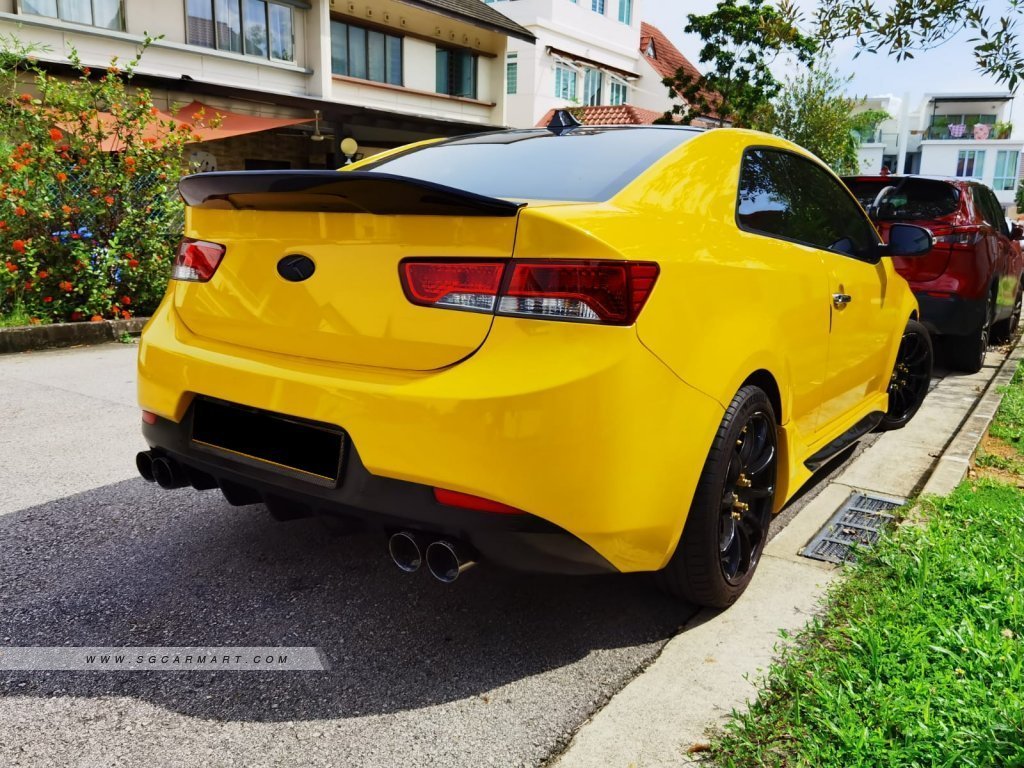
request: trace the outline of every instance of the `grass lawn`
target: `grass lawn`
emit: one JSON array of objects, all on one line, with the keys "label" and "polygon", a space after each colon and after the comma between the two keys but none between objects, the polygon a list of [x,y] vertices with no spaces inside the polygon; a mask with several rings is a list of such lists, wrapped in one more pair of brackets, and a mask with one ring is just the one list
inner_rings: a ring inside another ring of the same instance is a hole
[{"label": "grass lawn", "polygon": [[961,766],[1024,767],[1024,490],[1024,373],[1019,370],[1008,390],[974,475],[948,497],[924,503],[915,514],[915,525],[903,526],[866,556],[832,592],[826,613],[809,627],[769,670],[758,700],[747,713],[737,713],[714,743],[711,758],[722,768],[762,766],[832,768],[904,766]]},{"label": "grass lawn", "polygon": [[26,326],[31,324],[30,315],[19,308],[16,308],[7,314],[0,314],[0,328],[9,327]]}]

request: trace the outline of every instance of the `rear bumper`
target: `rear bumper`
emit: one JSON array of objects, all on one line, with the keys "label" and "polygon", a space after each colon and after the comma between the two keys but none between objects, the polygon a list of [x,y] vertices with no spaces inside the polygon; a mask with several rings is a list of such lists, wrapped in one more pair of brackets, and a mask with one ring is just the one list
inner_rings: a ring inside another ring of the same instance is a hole
[{"label": "rear bumper", "polygon": [[[635,329],[497,317],[487,342],[472,356],[456,366],[432,372],[407,372],[323,363],[223,344],[192,335],[165,301],[144,332],[139,355],[139,405],[163,418],[144,432],[151,446],[210,476],[256,490],[262,498],[298,504],[303,510],[353,516],[384,527],[409,526],[467,537],[484,556],[510,566],[575,572],[657,570],[669,560],[681,533],[694,488],[723,411],[718,403],[682,382],[637,340]],[[340,486],[331,490],[192,450],[188,443],[190,405],[197,394],[343,428],[350,439],[350,453]],[[440,487],[484,497],[529,512],[524,516],[491,515],[448,507],[434,502],[431,487]]]},{"label": "rear bumper", "polygon": [[967,336],[976,332],[982,327],[987,309],[985,298],[970,299],[955,295],[945,296],[933,296],[926,292],[915,290],[921,313],[921,321],[933,335]]}]

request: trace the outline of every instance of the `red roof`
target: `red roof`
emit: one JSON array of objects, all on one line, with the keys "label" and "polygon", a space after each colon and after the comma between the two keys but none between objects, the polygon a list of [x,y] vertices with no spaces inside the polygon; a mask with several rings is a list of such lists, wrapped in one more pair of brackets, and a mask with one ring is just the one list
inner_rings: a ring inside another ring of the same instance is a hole
[{"label": "red roof", "polygon": [[[660,29],[649,23],[641,21],[640,53],[652,68],[664,78],[673,78],[679,69],[683,69],[685,73],[695,78],[699,78],[701,73],[679,50]],[[715,103],[714,95],[704,92],[704,97],[711,104]],[[648,55],[653,42],[653,55]],[[717,117],[716,113],[711,116]]]},{"label": "red roof", "polygon": [[[656,120],[663,117],[664,113],[640,108],[630,105],[621,105],[617,106],[591,106],[576,108],[571,108],[572,113],[585,125],[651,125]],[[538,123],[536,127],[546,127],[550,122],[556,110],[552,109],[548,111]]]}]

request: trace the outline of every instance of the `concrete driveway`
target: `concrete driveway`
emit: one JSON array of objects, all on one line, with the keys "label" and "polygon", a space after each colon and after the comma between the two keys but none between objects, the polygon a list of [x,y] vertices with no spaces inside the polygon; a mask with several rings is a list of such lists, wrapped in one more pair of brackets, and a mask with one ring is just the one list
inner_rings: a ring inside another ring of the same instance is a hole
[{"label": "concrete driveway", "polygon": [[[328,672],[212,672],[0,673],[0,766],[420,766],[539,765],[561,748],[592,713],[656,658],[663,646],[696,611],[658,595],[645,575],[578,578],[524,576],[482,566],[447,589],[423,574],[401,575],[385,556],[383,541],[365,536],[334,538],[316,521],[273,522],[261,507],[230,508],[217,492],[162,491],[134,476],[133,456],[142,446],[134,397],[134,346],[115,345],[0,357],[0,645],[170,645],[319,646],[332,666]],[[784,516],[788,520],[821,489],[821,479]]]}]

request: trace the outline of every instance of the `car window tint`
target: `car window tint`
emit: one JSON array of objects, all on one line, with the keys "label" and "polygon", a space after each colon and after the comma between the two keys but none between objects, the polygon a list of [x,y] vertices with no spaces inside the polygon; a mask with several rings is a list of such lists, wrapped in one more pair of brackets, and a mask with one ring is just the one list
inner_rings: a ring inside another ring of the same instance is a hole
[{"label": "car window tint", "polygon": [[930,220],[954,214],[959,206],[959,191],[952,185],[944,182],[924,179],[898,177],[890,179],[866,179],[852,178],[846,179],[847,186],[865,209],[873,205],[882,189],[890,188],[874,215],[877,220]]},{"label": "car window tint", "polygon": [[981,185],[973,185],[972,190],[975,201],[987,222],[999,233],[1007,234],[1005,218],[1002,208],[994,194],[990,189]]},{"label": "car window tint", "polygon": [[747,230],[782,238],[860,258],[869,258],[875,254],[878,241],[873,227],[843,185],[814,162],[789,152],[764,149],[751,149],[746,152],[741,173],[737,212],[738,224]]},{"label": "car window tint", "polygon": [[558,135],[546,130],[502,131],[455,139],[410,150],[364,166],[360,170],[392,174],[428,181],[483,195],[502,198],[571,201],[603,201],[613,196],[657,160],[700,132],[691,129],[650,127],[622,129],[577,129]]}]

